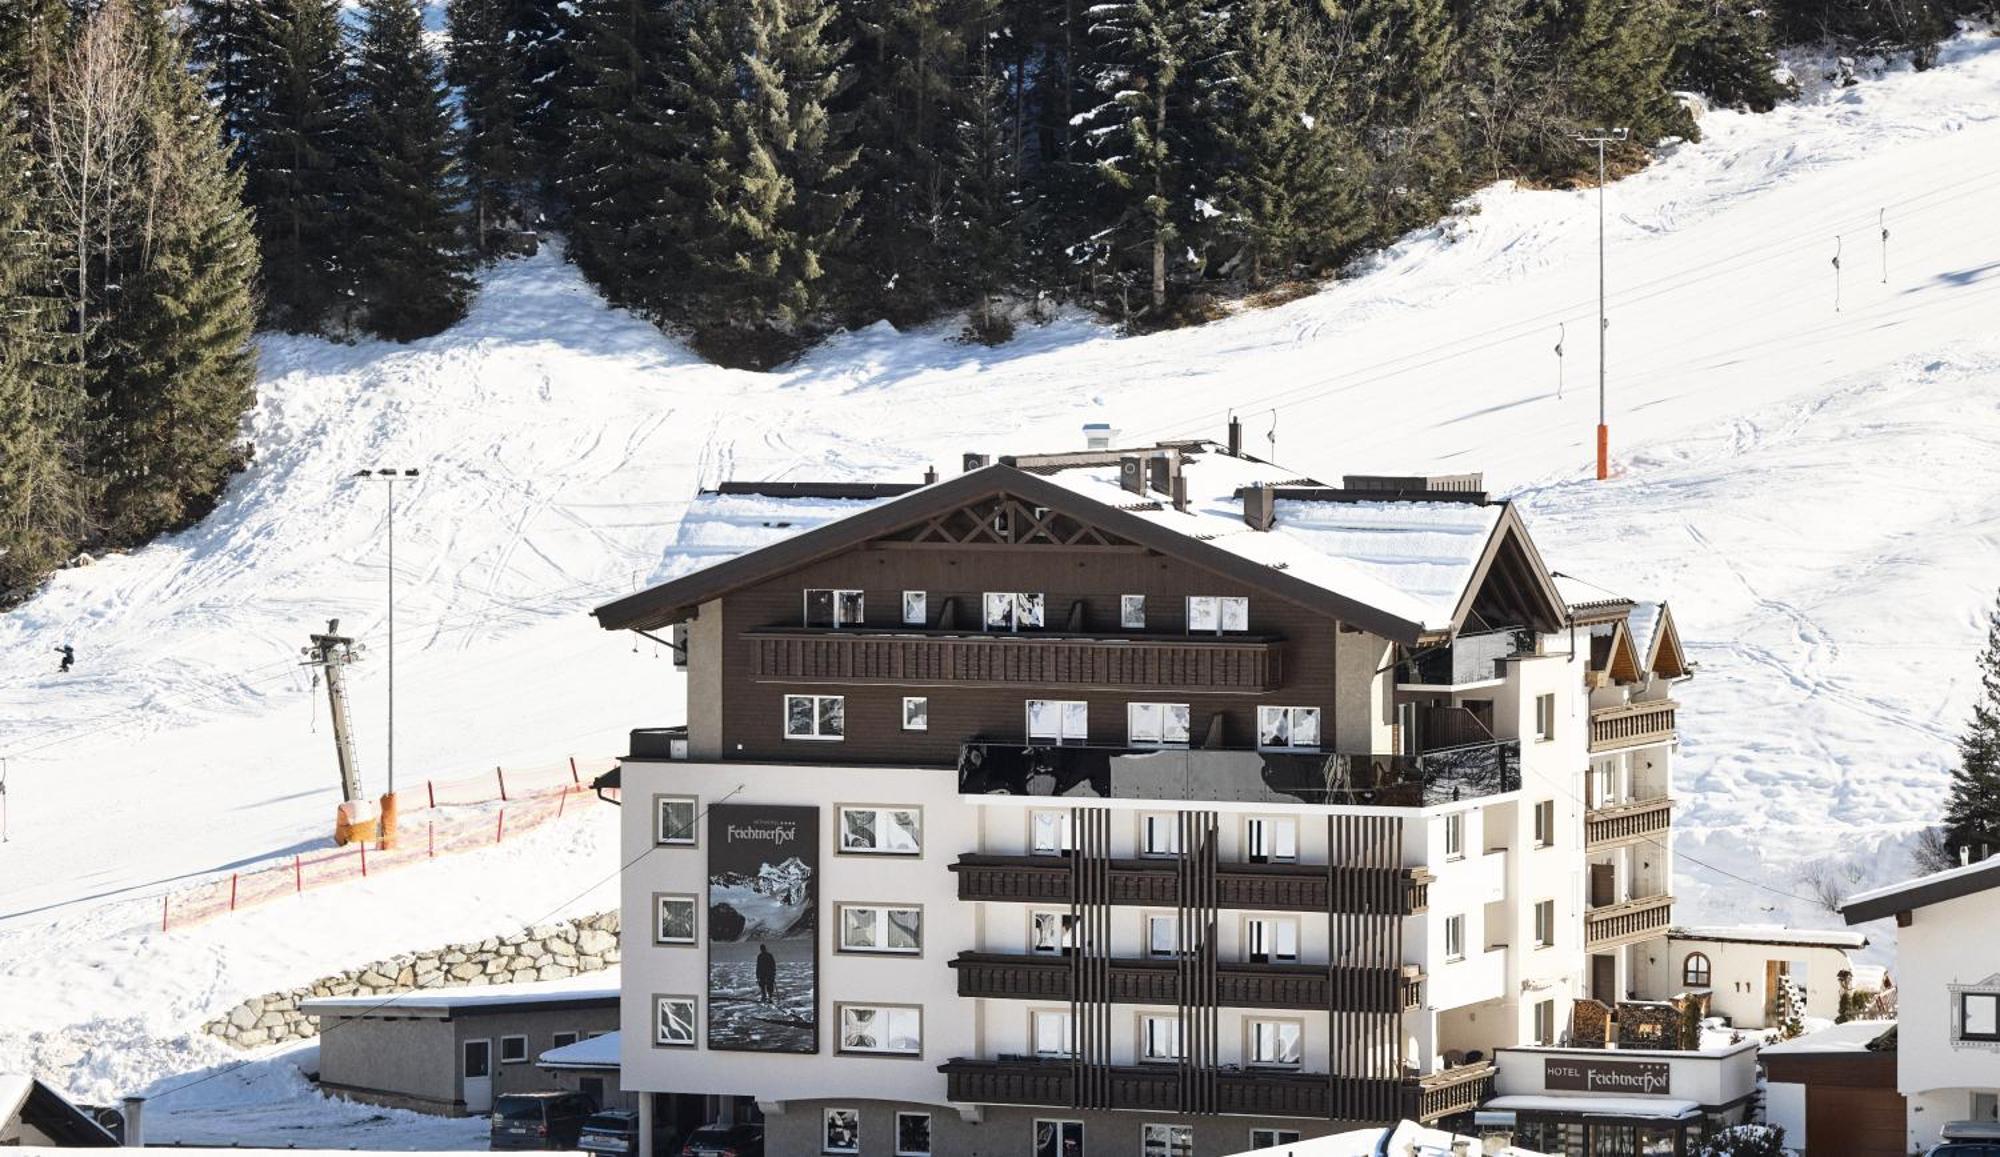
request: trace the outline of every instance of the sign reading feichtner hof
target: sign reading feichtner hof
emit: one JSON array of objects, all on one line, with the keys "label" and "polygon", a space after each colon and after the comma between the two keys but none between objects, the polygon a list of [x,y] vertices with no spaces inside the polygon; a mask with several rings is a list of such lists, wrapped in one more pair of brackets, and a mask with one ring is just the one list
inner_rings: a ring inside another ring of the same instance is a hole
[{"label": "sign reading feichtner hof", "polygon": [[1589,1058],[1549,1057],[1545,1059],[1544,1087],[1549,1090],[1626,1094],[1666,1095],[1670,1094],[1670,1065],[1663,1062],[1618,1061]]}]

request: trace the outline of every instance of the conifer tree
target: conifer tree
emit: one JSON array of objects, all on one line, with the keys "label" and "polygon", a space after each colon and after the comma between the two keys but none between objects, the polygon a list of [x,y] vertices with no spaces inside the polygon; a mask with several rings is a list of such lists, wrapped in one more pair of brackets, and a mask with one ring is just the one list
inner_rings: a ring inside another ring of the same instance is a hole
[{"label": "conifer tree", "polygon": [[1776,75],[1777,60],[1772,48],[1772,23],[1769,9],[1759,0],[1697,0],[1682,13],[1669,82],[1673,88],[1704,93],[1717,104],[1769,112],[1789,91]]},{"label": "conifer tree", "polygon": [[1946,843],[1955,860],[1962,848],[1971,848],[1974,857],[2000,853],[2000,603],[1989,617],[1987,644],[1978,659],[1980,689],[1973,706],[1972,718],[1959,743],[1960,766],[1954,771],[1944,821]]},{"label": "conifer tree", "polygon": [[353,214],[352,251],[359,324],[370,332],[398,342],[439,333],[464,315],[470,290],[465,234],[450,139],[450,117],[439,61],[424,40],[421,13],[415,0],[363,0],[363,25],[355,63],[359,163],[350,176],[349,191]]},{"label": "conifer tree", "polygon": [[208,98],[220,110],[225,134],[232,143],[240,141],[253,94],[249,61],[256,48],[263,17],[260,0],[184,0],[188,52],[193,64],[204,74]]},{"label": "conifer tree", "polygon": [[502,230],[519,225],[521,216],[518,207],[522,184],[533,174],[533,159],[523,147],[519,102],[522,60],[508,39],[508,0],[447,0],[446,19],[449,36],[446,63],[446,79],[457,90],[461,133],[461,161],[478,253],[490,256]]},{"label": "conifer tree", "polygon": [[1008,116],[1008,76],[1001,70],[993,47],[995,14],[989,11],[988,20],[968,25],[968,37],[975,46],[963,82],[965,97],[952,137],[949,161],[954,183],[945,222],[946,251],[953,255],[961,292],[971,298],[971,333],[981,341],[999,342],[1012,333],[1011,323],[994,308],[996,296],[1013,286],[1021,274],[1023,252],[1019,176]]}]

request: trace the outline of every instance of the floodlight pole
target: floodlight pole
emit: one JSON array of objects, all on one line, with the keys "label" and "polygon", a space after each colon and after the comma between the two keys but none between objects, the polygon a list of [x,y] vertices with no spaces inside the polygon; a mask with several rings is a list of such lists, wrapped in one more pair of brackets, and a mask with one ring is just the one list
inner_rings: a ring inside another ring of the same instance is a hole
[{"label": "floodlight pole", "polygon": [[1609,326],[1606,314],[1605,189],[1606,182],[1606,143],[1621,142],[1628,138],[1628,128],[1600,128],[1590,135],[1579,135],[1578,142],[1596,146],[1598,162],[1598,199],[1599,219],[1598,240],[1599,396],[1599,420],[1596,433],[1596,478],[1601,481],[1608,479],[1608,432],[1606,398],[1606,367],[1605,336]]}]

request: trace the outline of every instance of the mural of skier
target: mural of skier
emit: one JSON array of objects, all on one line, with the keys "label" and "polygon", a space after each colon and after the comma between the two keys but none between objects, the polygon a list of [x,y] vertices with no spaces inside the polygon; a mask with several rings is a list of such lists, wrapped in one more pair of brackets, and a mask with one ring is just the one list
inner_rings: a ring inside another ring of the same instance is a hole
[{"label": "mural of skier", "polygon": [[721,803],[710,810],[709,948],[707,1018],[708,1048],[720,1050],[801,1053],[818,1052],[817,923],[818,812],[814,808]]}]

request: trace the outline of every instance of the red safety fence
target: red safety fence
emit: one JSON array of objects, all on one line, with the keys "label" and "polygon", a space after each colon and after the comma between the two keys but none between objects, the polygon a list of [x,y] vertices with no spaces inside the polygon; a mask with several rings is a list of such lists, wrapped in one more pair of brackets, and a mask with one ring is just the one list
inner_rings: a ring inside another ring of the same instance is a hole
[{"label": "red safety fence", "polygon": [[367,844],[298,855],[220,877],[163,896],[159,924],[163,931],[309,890],[433,860],[439,856],[497,845],[580,809],[595,807],[597,798],[588,785],[613,760],[589,761],[597,770],[571,761],[559,767],[507,771],[461,780],[427,783],[424,794],[399,793],[400,814],[396,848],[386,850]]}]

